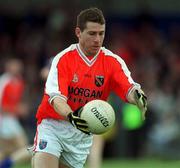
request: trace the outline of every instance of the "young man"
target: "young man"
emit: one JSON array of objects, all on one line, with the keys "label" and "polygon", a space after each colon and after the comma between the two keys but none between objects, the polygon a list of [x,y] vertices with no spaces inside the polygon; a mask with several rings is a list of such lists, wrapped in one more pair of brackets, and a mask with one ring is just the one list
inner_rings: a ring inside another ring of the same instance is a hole
[{"label": "young man", "polygon": [[16,150],[26,146],[27,144],[27,139],[24,130],[19,122],[19,117],[26,116],[27,114],[27,105],[23,100],[24,89],[25,87],[24,81],[22,76],[23,70],[23,64],[19,59],[13,58],[11,58],[6,61],[4,73],[0,76],[0,168],[1,166],[1,161],[7,157],[13,152]]},{"label": "young man", "polygon": [[130,75],[130,73],[122,59],[102,46],[105,33],[105,20],[101,10],[94,8],[91,8],[84,10],[78,15],[75,33],[79,40],[78,44],[73,44],[69,47],[58,54],[53,60],[49,74],[47,79],[43,98],[37,112],[37,131],[34,144],[34,154],[32,162],[33,168],[60,168],[81,168],[83,167],[92,144],[93,135],[89,133],[88,126],[85,120],[80,119],[78,115],[79,110],[89,101],[96,99],[106,100],[108,97],[111,91],[113,91],[123,100],[137,105],[142,111],[142,116],[144,117],[146,110],[146,98],[141,90],[139,85],[134,82]]},{"label": "young man", "polygon": [[[11,168],[18,164],[23,164],[27,162],[30,162],[31,158],[32,157],[30,153],[27,149],[29,145],[24,147],[23,147],[19,149],[19,148],[9,154],[7,157],[0,159],[0,168]],[[45,66],[41,69],[40,74],[40,78],[43,82],[43,84],[46,80],[49,72],[51,61],[52,63],[52,58],[48,60]],[[0,154],[2,154],[1,148],[0,150]],[[18,94],[20,94],[19,92],[18,90]]]}]

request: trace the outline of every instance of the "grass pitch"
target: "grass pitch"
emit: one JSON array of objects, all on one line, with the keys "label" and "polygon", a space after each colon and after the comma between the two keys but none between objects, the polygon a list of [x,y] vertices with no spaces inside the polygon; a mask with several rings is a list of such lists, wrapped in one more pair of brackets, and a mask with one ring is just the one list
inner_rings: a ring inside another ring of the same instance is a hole
[{"label": "grass pitch", "polygon": [[[102,168],[179,168],[180,166],[180,160],[166,160],[148,159],[143,159],[131,160],[119,159],[115,159],[111,160],[104,160],[103,163]],[[25,165],[17,165],[13,168],[31,168],[31,166],[27,164]]]}]

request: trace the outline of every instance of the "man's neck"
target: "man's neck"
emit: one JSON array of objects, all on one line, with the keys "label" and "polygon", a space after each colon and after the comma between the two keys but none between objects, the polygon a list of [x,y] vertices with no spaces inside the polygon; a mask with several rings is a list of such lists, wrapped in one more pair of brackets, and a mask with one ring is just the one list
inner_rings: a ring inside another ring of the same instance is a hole
[{"label": "man's neck", "polygon": [[79,42],[78,45],[82,53],[87,57],[92,57],[92,55],[88,54]]}]

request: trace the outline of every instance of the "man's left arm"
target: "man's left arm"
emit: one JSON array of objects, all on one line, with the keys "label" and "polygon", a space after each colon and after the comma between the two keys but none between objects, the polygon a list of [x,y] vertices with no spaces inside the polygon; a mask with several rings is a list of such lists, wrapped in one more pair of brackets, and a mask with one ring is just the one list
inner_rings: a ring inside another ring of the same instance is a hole
[{"label": "man's left arm", "polygon": [[133,104],[137,105],[137,106],[140,110],[142,113],[142,119],[145,120],[147,108],[147,98],[143,91],[143,90],[138,87],[133,87],[131,91],[129,93],[127,97],[128,102]]},{"label": "man's left arm", "polygon": [[112,87],[112,90],[124,101],[137,105],[140,110],[141,110],[142,114],[142,118],[144,121],[145,117],[145,114],[147,110],[147,98],[141,88],[139,84],[134,82],[134,81],[131,76],[131,74],[124,61],[119,57],[117,57],[116,61],[111,63],[114,66],[111,66],[112,70],[111,80],[110,87]]}]

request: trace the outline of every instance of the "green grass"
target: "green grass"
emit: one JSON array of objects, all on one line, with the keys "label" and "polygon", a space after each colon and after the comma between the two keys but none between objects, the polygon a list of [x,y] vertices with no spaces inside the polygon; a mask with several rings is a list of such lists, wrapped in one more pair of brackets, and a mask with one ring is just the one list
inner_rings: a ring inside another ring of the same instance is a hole
[{"label": "green grass", "polygon": [[[102,168],[180,168],[180,159],[179,161],[165,160],[148,159],[129,160],[125,160],[119,159],[120,160],[115,159],[117,160],[104,160],[103,163]],[[29,165],[18,165],[13,168],[31,168],[31,166]]]},{"label": "green grass", "polygon": [[108,160],[104,161],[104,163],[102,167],[103,168],[179,168],[180,166],[180,161],[177,161],[157,160],[143,159],[145,160],[140,159],[142,160],[118,160],[120,161],[116,160]]}]

